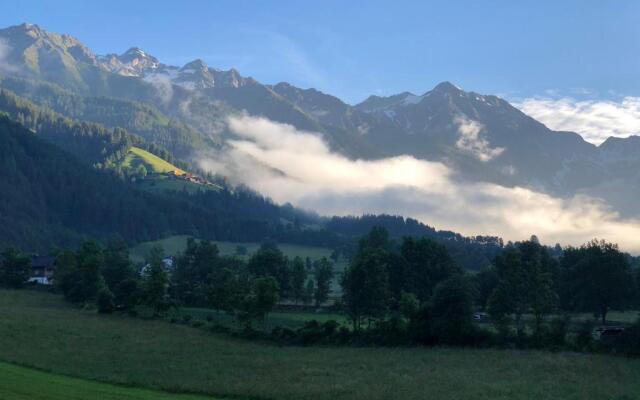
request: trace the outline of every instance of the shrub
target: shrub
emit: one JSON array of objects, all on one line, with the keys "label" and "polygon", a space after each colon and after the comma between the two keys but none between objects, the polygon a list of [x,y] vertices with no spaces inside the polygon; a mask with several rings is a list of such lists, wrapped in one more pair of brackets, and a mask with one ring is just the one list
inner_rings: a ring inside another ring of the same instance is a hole
[{"label": "shrub", "polygon": [[111,313],[115,308],[114,299],[114,295],[107,287],[100,289],[97,295],[97,305],[99,313]]},{"label": "shrub", "polygon": [[579,328],[575,336],[573,346],[575,350],[582,351],[590,351],[594,349],[594,341],[593,336],[594,322],[591,320],[586,320],[581,323]]},{"label": "shrub", "polygon": [[569,316],[560,316],[553,318],[550,322],[548,330],[546,332],[544,344],[548,347],[555,349],[560,348],[566,345],[566,341],[570,326],[571,320]]}]

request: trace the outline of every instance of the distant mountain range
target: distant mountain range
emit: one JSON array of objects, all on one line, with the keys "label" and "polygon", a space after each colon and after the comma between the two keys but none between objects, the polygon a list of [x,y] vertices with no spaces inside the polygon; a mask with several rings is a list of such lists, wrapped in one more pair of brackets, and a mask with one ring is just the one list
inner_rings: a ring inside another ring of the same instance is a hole
[{"label": "distant mountain range", "polygon": [[[446,81],[420,96],[407,92],[387,97],[372,96],[358,105],[350,105],[337,98],[314,89],[301,89],[284,82],[273,85],[263,84],[234,70],[223,71],[208,66],[201,60],[194,60],[181,67],[168,65],[136,46],[121,54],[97,55],[74,37],[47,32],[34,24],[23,24],[0,30],[0,55],[0,86],[60,113],[111,126],[120,126],[114,115],[86,112],[88,104],[95,104],[104,97],[121,109],[141,109],[140,113],[128,120],[145,140],[163,146],[187,161],[209,148],[221,149],[230,134],[226,126],[227,117],[235,113],[244,112],[321,134],[332,150],[352,158],[373,159],[404,154],[445,163],[458,173],[459,180],[492,182],[507,186],[522,186],[564,197],[584,194],[604,199],[624,216],[640,216],[640,142],[640,137],[611,138],[599,146],[586,142],[577,133],[553,131],[498,97],[465,91]],[[142,114],[151,124],[172,124],[179,127],[157,134],[139,121]]]}]

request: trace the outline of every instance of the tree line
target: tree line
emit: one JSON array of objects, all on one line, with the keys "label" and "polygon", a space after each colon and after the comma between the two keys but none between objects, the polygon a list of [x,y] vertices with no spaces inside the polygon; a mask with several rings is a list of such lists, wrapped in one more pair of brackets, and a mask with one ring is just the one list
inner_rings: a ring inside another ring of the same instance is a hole
[{"label": "tree line", "polygon": [[[318,307],[325,305],[329,299],[330,287],[334,272],[332,263],[326,257],[315,261],[298,257],[288,258],[274,243],[265,243],[246,260],[237,256],[221,256],[216,245],[208,240],[197,241],[191,237],[184,252],[174,258],[165,258],[162,247],[156,246],[148,252],[144,264],[137,266],[130,260],[127,243],[121,239],[110,240],[105,247],[95,241],[87,241],[76,251],[65,249],[56,251],[55,289],[62,293],[66,299],[75,304],[95,306],[101,313],[109,313],[117,310],[130,311],[139,306],[149,307],[157,317],[173,307],[200,307],[214,309],[232,315],[248,329],[254,320],[263,320],[278,301]],[[14,248],[7,248],[0,256],[0,286],[15,288],[24,288],[30,275],[30,257]]]},{"label": "tree line", "polygon": [[[368,328],[378,332],[391,330],[396,337],[408,336],[407,340],[428,344],[474,344],[491,342],[510,343],[521,345],[543,345],[564,328],[563,339],[567,335],[569,314],[586,312],[599,316],[601,324],[606,325],[610,310],[626,310],[640,307],[640,268],[633,269],[628,258],[615,244],[595,240],[578,247],[566,247],[559,257],[553,256],[558,251],[541,245],[535,237],[528,241],[509,244],[493,261],[491,267],[476,274],[469,274],[454,264],[445,247],[429,239],[405,237],[398,246],[391,241],[385,229],[375,228],[361,240],[356,254],[343,277],[344,311],[351,319],[354,330],[361,330],[365,320]],[[483,318],[485,312],[499,333],[493,336],[473,323],[472,315],[475,309],[477,318]],[[549,318],[552,314],[561,317]]]},{"label": "tree line", "polygon": [[[324,323],[310,322],[298,331],[279,327],[268,334],[271,339],[297,343],[363,343],[383,345],[397,344],[543,347],[594,350],[593,319],[571,325],[570,314],[593,313],[605,326],[610,310],[638,309],[640,305],[640,268],[632,268],[628,257],[613,244],[595,240],[578,247],[566,247],[560,257],[534,239],[509,245],[493,262],[492,267],[472,275],[457,266],[443,245],[425,237],[405,237],[399,242],[392,241],[384,228],[375,228],[360,240],[355,254],[342,275],[335,275],[333,262],[325,258],[312,262],[299,257],[287,258],[274,243],[265,243],[251,256],[221,256],[215,243],[190,239],[185,250],[168,265],[161,247],[152,248],[143,265],[135,266],[130,260],[126,242],[112,239],[105,247],[94,241],[85,242],[77,251],[61,250],[57,252],[56,288],[71,302],[82,305],[95,305],[100,312],[132,311],[143,305],[159,316],[174,307],[195,307],[212,309],[232,315],[246,332],[254,332],[252,322],[264,320],[277,304],[306,305],[317,309],[329,307],[344,314],[350,321],[351,329],[331,321]],[[28,277],[29,258],[15,249],[6,249],[0,256],[0,286],[22,287]],[[629,354],[640,354],[640,322],[630,325],[610,345]],[[342,296],[329,301],[334,276],[342,286]]]}]

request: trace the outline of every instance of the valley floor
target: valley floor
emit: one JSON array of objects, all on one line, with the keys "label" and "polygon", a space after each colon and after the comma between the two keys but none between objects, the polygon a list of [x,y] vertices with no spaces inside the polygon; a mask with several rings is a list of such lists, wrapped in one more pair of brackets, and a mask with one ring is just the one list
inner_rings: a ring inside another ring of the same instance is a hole
[{"label": "valley floor", "polygon": [[[120,316],[102,316],[90,311],[82,311],[67,304],[58,296],[46,293],[2,290],[0,294],[0,360],[82,379],[147,389],[200,394],[221,397],[277,399],[461,399],[640,399],[640,359],[562,352],[458,349],[287,347],[260,344],[209,334],[202,330],[160,321],[149,321]],[[27,377],[22,379],[26,387],[33,381]],[[54,397],[28,397],[48,400]],[[26,390],[20,387],[11,390]]]}]

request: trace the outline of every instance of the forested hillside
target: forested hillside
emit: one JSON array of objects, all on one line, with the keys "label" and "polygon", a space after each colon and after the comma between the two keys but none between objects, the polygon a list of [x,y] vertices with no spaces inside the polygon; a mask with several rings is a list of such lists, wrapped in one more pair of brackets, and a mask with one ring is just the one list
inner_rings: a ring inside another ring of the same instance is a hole
[{"label": "forested hillside", "polygon": [[29,250],[48,250],[53,246],[74,245],[83,237],[105,238],[118,235],[130,242],[149,240],[176,233],[189,234],[211,239],[246,240],[263,240],[270,237],[276,238],[294,230],[282,227],[282,221],[292,220],[303,215],[290,208],[282,208],[256,194],[242,190],[191,194],[176,192],[161,195],[141,191],[111,174],[96,170],[73,156],[42,140],[35,134],[5,117],[0,117],[0,182],[3,194],[0,204],[0,246],[17,245]]},{"label": "forested hillside", "polygon": [[189,126],[165,115],[151,104],[108,97],[82,96],[64,89],[57,85],[47,82],[31,80],[13,77],[1,77],[0,82],[0,87],[6,89],[38,106],[55,112],[71,119],[97,123],[109,128],[122,128],[145,139],[149,143],[165,148],[178,158],[187,159],[194,149],[201,148],[206,145],[211,147],[214,143]]}]

